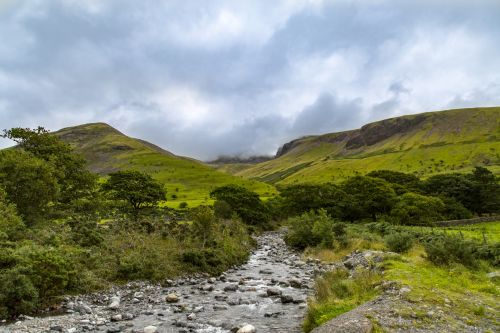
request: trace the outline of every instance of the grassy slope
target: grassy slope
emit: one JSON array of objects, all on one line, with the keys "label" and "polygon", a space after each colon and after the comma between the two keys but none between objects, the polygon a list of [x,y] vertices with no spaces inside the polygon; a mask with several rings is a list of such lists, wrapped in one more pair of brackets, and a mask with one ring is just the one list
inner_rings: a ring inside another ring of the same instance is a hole
[{"label": "grassy slope", "polygon": [[[69,143],[86,158],[92,171],[104,174],[121,169],[133,169],[149,173],[155,178],[166,185],[168,199],[166,205],[173,207],[178,207],[179,203],[185,201],[190,207],[210,202],[209,193],[211,189],[226,184],[239,184],[255,191],[265,198],[275,192],[273,187],[253,180],[247,180],[217,171],[195,160],[175,155],[158,147],[144,141],[128,137],[106,124],[100,123],[95,123],[62,129],[56,133],[64,140]],[[171,198],[175,194],[177,198]]]},{"label": "grassy slope", "polygon": [[413,172],[423,176],[443,172],[466,171],[477,165],[488,165],[493,172],[500,173],[500,107],[487,108],[461,109],[427,113],[394,118],[370,124],[363,127],[376,135],[387,131],[387,127],[402,121],[413,124],[373,144],[366,144],[360,147],[348,149],[345,143],[360,134],[360,130],[356,130],[308,137],[298,140],[294,147],[278,158],[243,169],[234,174],[271,183],[282,184],[305,182],[319,182],[339,180],[355,173],[365,173],[378,169],[388,169],[406,172]]},{"label": "grassy slope", "polygon": [[[384,280],[395,281],[399,284],[410,287],[410,291],[405,297],[413,305],[411,309],[405,308],[395,308],[396,314],[404,318],[411,318],[414,322],[414,327],[424,326],[428,329],[436,318],[429,318],[427,314],[430,310],[441,313],[440,320],[455,325],[457,317],[470,325],[479,325],[485,319],[498,323],[498,314],[500,310],[498,299],[500,292],[500,279],[490,279],[486,273],[496,268],[484,265],[479,269],[470,269],[458,264],[454,264],[449,267],[444,267],[437,266],[425,259],[425,252],[421,244],[416,244],[409,252],[398,258],[390,258],[384,262]],[[384,246],[379,235],[369,233],[363,225],[349,225],[348,230],[351,240],[350,247],[343,249],[310,249],[305,253],[305,257],[312,257],[328,262],[334,262],[340,260],[347,254],[355,250],[364,249],[384,250]],[[321,323],[352,309],[356,305],[362,304],[359,300],[366,301],[367,297],[374,296],[373,290],[366,289],[343,298],[326,299],[321,302],[312,302],[309,306],[309,325],[313,322]],[[419,227],[404,227],[411,230],[433,232],[437,233],[444,232],[451,234],[462,232],[463,237],[479,240],[486,238],[488,242],[493,243],[500,241],[500,221],[466,226],[425,228]],[[463,330],[456,328],[457,332]]]}]

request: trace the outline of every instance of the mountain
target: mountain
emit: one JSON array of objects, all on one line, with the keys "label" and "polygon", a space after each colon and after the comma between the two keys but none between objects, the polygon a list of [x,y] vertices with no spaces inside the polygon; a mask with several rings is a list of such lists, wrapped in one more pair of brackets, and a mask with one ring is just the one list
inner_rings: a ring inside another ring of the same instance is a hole
[{"label": "mountain", "polygon": [[366,173],[376,169],[386,169],[414,173],[422,177],[443,172],[461,172],[469,170],[478,165],[487,166],[495,173],[500,173],[500,107],[480,108],[459,109],[410,115],[374,122],[354,130],[300,138],[284,144],[278,151],[275,159],[254,165],[239,166],[234,174],[274,184],[285,184],[305,182],[314,182],[337,181],[357,173]]},{"label": "mountain", "polygon": [[130,169],[139,170],[150,174],[156,179],[165,184],[167,189],[167,206],[178,207],[179,203],[185,201],[190,207],[209,202],[209,193],[213,188],[226,184],[239,184],[255,191],[262,196],[269,196],[275,191],[272,186],[253,180],[248,180],[218,171],[194,159],[178,156],[172,153],[146,141],[129,137],[112,127],[104,123],[91,123],[62,129],[54,133],[73,147],[75,151],[83,155],[88,162],[88,168],[92,171],[104,175],[117,170]]}]

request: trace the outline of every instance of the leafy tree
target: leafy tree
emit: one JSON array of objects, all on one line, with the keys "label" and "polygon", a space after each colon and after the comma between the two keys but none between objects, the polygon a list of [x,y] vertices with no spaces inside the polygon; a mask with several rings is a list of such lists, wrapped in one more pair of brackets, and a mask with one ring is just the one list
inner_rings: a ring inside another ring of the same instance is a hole
[{"label": "leafy tree", "polygon": [[345,218],[352,220],[360,219],[370,217],[375,221],[378,215],[389,213],[393,206],[396,200],[396,194],[387,181],[381,179],[363,176],[356,176],[350,178],[342,183],[342,189],[349,195],[347,203],[349,204],[344,211]]},{"label": "leafy tree", "polygon": [[0,184],[4,187],[8,200],[16,205],[20,214],[24,219],[27,225],[32,225],[40,219],[48,214],[52,203],[58,199],[60,187],[55,176],[55,171],[53,166],[27,152],[15,150],[8,150],[4,151],[0,151]]},{"label": "leafy tree", "polygon": [[192,219],[191,230],[192,228],[192,234],[201,241],[201,247],[204,248],[212,236],[213,238],[213,233],[216,220],[213,210],[209,207],[205,206],[200,206],[192,211],[191,215]]},{"label": "leafy tree", "polygon": [[268,209],[262,202],[256,193],[245,188],[237,185],[230,184],[216,188],[210,193],[210,197],[218,201],[225,201],[230,206],[232,210],[238,214],[244,223],[252,225],[264,225],[270,220]]},{"label": "leafy tree", "polygon": [[0,188],[0,240],[16,240],[22,238],[22,234],[25,228],[24,224],[22,220],[18,215],[16,207],[12,204],[6,201],[6,194],[4,190]]},{"label": "leafy tree", "polygon": [[414,192],[418,191],[421,184],[420,179],[414,175],[396,171],[388,170],[376,170],[367,174],[368,177],[378,178],[386,181],[392,185],[397,194],[402,194],[410,191]]},{"label": "leafy tree", "polygon": [[332,247],[334,239],[334,221],[329,217],[324,209],[321,209],[317,212],[311,211],[303,214],[297,217],[290,218],[288,221],[289,229],[285,239],[287,244],[298,249],[303,249],[310,246],[316,246],[318,245],[326,247]]},{"label": "leafy tree", "polygon": [[500,185],[492,172],[483,167],[476,167],[473,172],[469,176],[469,178],[472,183],[472,196],[470,200],[470,209],[475,212],[480,214],[483,213],[495,213],[500,211]]},{"label": "leafy tree", "polygon": [[166,192],[162,185],[151,177],[152,176],[136,171],[120,171],[109,174],[109,179],[102,185],[102,190],[108,193],[115,200],[125,201],[135,220],[137,221],[141,210],[147,207],[153,207],[157,205],[159,201],[164,200]]},{"label": "leafy tree", "polygon": [[344,204],[346,193],[337,186],[333,184],[298,184],[288,186],[280,190],[280,195],[283,199],[283,209],[291,215],[297,215],[311,210],[326,209],[329,214],[337,217]]},{"label": "leafy tree", "polygon": [[424,181],[423,186],[425,193],[429,195],[435,196],[452,198],[459,202],[467,208],[470,209],[472,206],[472,201],[474,189],[473,183],[467,175],[455,173],[445,174],[435,175],[430,177]]},{"label": "leafy tree", "polygon": [[60,192],[56,203],[62,208],[66,209],[70,208],[72,202],[79,199],[87,197],[92,197],[96,188],[96,183],[97,177],[85,168],[86,164],[84,158],[74,152],[72,148],[58,137],[50,133],[41,126],[35,129],[23,128],[13,128],[9,130],[4,130],[3,137],[8,138],[18,143],[18,146],[35,157],[47,162],[53,167],[53,174],[59,186]]},{"label": "leafy tree", "polygon": [[442,213],[446,207],[440,198],[435,197],[431,197],[409,192],[401,196],[391,212],[391,216],[398,224],[411,225],[425,225],[443,219]]}]

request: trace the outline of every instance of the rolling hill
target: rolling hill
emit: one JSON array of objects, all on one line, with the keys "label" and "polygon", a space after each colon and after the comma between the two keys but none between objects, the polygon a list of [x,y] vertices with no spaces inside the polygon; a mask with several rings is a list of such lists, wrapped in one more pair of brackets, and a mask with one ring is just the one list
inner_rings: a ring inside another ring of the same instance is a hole
[{"label": "rolling hill", "polygon": [[500,173],[500,106],[490,108],[479,108],[459,109],[425,113],[388,119],[368,124],[359,129],[335,133],[300,138],[287,143],[280,148],[275,159],[266,162],[234,168],[226,165],[223,170],[236,170],[233,174],[273,184],[287,184],[305,182],[313,182],[338,181],[356,173],[364,174],[376,169],[386,169],[414,173],[422,177],[443,172],[465,172],[478,165],[487,166],[495,173]]},{"label": "rolling hill", "polygon": [[182,202],[187,202],[190,207],[210,202],[209,193],[211,189],[226,184],[239,184],[255,191],[265,198],[275,192],[272,186],[253,180],[248,180],[218,171],[196,160],[176,155],[146,141],[129,137],[110,126],[103,123],[91,123],[62,129],[55,133],[64,141],[70,144],[76,151],[84,156],[88,162],[88,168],[92,171],[104,175],[117,170],[130,169],[146,172],[166,185],[168,198],[166,205],[176,208]]}]

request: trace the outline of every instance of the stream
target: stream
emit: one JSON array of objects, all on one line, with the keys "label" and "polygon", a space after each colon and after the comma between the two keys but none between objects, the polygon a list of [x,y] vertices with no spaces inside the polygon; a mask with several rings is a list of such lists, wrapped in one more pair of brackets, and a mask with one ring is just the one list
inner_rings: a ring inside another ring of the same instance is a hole
[{"label": "stream", "polygon": [[67,298],[61,305],[64,315],[31,318],[26,316],[21,320],[6,326],[0,326],[0,332],[141,332],[149,333],[158,332],[178,333],[197,332],[203,333],[228,332],[301,332],[301,326],[306,310],[306,299],[312,292],[314,276],[318,271],[324,269],[318,261],[301,261],[299,255],[289,250],[283,242],[283,232],[267,232],[257,238],[258,245],[244,265],[229,270],[217,277],[202,276],[182,278],[168,282],[168,287],[140,282],[132,282],[120,287],[115,287],[107,291]]}]

